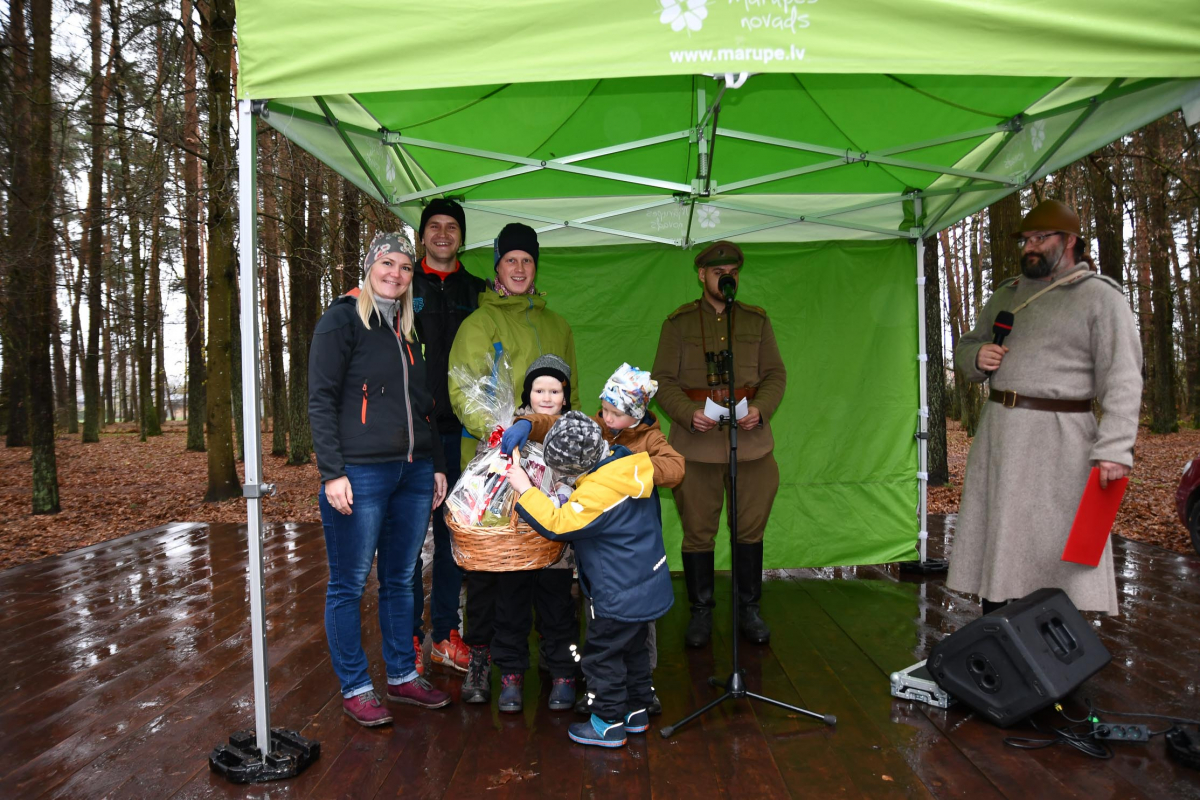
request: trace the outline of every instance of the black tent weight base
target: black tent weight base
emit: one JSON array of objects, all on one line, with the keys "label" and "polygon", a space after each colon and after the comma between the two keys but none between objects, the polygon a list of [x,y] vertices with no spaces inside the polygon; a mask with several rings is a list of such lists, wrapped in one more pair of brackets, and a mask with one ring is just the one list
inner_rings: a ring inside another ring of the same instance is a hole
[{"label": "black tent weight base", "polygon": [[258,783],[295,777],[320,757],[320,742],[301,737],[297,732],[281,728],[272,728],[270,732],[270,750],[264,758],[256,745],[256,736],[253,730],[238,731],[230,736],[228,744],[219,744],[209,756],[210,769],[235,784]]}]

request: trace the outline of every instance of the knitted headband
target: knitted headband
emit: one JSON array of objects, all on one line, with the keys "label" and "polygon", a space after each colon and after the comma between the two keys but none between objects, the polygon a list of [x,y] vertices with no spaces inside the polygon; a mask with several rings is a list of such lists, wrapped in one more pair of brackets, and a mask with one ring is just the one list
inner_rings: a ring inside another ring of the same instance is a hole
[{"label": "knitted headband", "polygon": [[367,249],[363,264],[363,277],[365,278],[376,261],[388,253],[393,253],[406,255],[412,263],[416,264],[415,248],[405,235],[400,232],[384,232],[380,231],[373,239]]}]

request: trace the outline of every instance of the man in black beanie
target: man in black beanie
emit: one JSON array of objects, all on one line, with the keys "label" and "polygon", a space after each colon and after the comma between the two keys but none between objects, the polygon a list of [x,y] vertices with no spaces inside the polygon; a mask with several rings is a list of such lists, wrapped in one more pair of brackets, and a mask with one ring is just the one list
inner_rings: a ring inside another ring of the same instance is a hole
[{"label": "man in black beanie", "polygon": [[520,223],[509,223],[501,231],[495,241],[494,256],[495,263],[498,265],[501,257],[512,251],[519,251],[529,254],[535,268],[539,259],[539,244],[536,232],[530,226]]},{"label": "man in black beanie", "polygon": [[[485,281],[468,273],[457,258],[465,236],[465,216],[463,208],[454,200],[435,198],[423,210],[418,232],[425,254],[413,278],[413,301],[417,334],[425,349],[428,387],[436,403],[441,444],[447,455],[447,483],[452,487],[460,475],[460,422],[455,416],[448,396],[448,361],[451,347],[462,321],[478,307],[478,295],[486,289]],[[453,559],[448,532],[442,514],[433,513],[434,551],[430,599],[431,611],[431,645],[428,653],[432,664],[465,673],[470,651],[459,636],[459,598],[464,574]],[[414,635],[420,637],[424,608],[424,594],[418,559],[414,593]]]}]

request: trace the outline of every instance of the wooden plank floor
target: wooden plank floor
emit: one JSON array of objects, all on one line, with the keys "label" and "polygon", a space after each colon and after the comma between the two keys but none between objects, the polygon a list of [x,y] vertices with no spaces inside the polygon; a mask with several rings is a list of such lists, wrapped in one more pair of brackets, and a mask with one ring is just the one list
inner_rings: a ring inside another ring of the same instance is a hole
[{"label": "wooden plank floor", "polygon": [[[546,710],[547,687],[534,669],[526,678],[526,712],[512,716],[456,702],[445,710],[399,709],[395,726],[368,731],[343,716],[325,642],[322,617],[327,573],[321,529],[316,524],[271,526],[266,544],[272,722],[321,741],[322,758],[292,781],[249,787],[231,787],[208,771],[206,754],[232,731],[253,726],[245,536],[236,526],[175,524],[0,572],[0,798],[397,797],[794,797],[815,794],[848,797],[1099,798],[1200,798],[1200,775],[1168,761],[1161,736],[1147,745],[1117,745],[1114,759],[1099,762],[1063,746],[1024,752],[1003,744],[1005,734],[960,707],[946,711],[890,698],[887,675],[926,656],[931,645],[978,615],[974,601],[946,589],[941,578],[902,577],[894,566],[772,572],[764,587],[764,611],[774,630],[771,647],[741,649],[748,688],[839,718],[835,729],[767,705],[730,701],[665,741],[655,731],[715,696],[706,679],[729,671],[728,578],[718,578],[718,623],[712,650],[685,651],[681,643],[687,612],[681,578],[676,579],[677,606],[659,624],[659,664],[655,679],[665,712],[649,733],[618,752],[575,746],[565,736],[574,714]],[[1087,697],[1104,708],[1200,717],[1200,559],[1118,540],[1116,551],[1123,614],[1095,622],[1115,661],[1072,695],[1072,711]],[[364,605],[365,637],[378,687],[383,685],[373,587]],[[953,536],[941,518],[932,518],[931,553],[944,552]],[[458,696],[458,678],[434,673],[433,680]]]}]

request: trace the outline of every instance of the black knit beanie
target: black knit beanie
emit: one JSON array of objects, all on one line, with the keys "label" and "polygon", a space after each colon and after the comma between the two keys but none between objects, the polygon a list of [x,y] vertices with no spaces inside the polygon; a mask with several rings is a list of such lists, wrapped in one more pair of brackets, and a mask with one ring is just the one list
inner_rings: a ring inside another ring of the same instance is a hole
[{"label": "black knit beanie", "polygon": [[565,413],[571,410],[570,404],[571,384],[571,371],[569,365],[561,358],[554,354],[545,354],[536,359],[527,370],[524,381],[521,402],[524,407],[530,407],[532,386],[536,378],[546,376],[559,380],[563,385],[564,399],[563,406],[560,413]]},{"label": "black knit beanie", "polygon": [[536,232],[530,227],[521,223],[510,223],[503,228],[496,240],[495,258],[497,264],[502,257],[512,250],[519,250],[528,253],[533,259],[535,266],[539,263],[539,245]]},{"label": "black knit beanie", "polygon": [[570,411],[559,418],[546,434],[543,445],[544,458],[547,465],[559,473],[568,477],[582,474],[596,465],[608,453],[608,445],[604,440],[600,426],[596,421],[579,411]]},{"label": "black knit beanie", "polygon": [[456,220],[460,229],[462,242],[465,243],[466,239],[465,213],[461,205],[453,200],[441,198],[435,198],[423,209],[418,230],[418,239],[424,241],[424,230],[430,218],[435,215],[444,215],[449,216]]}]

